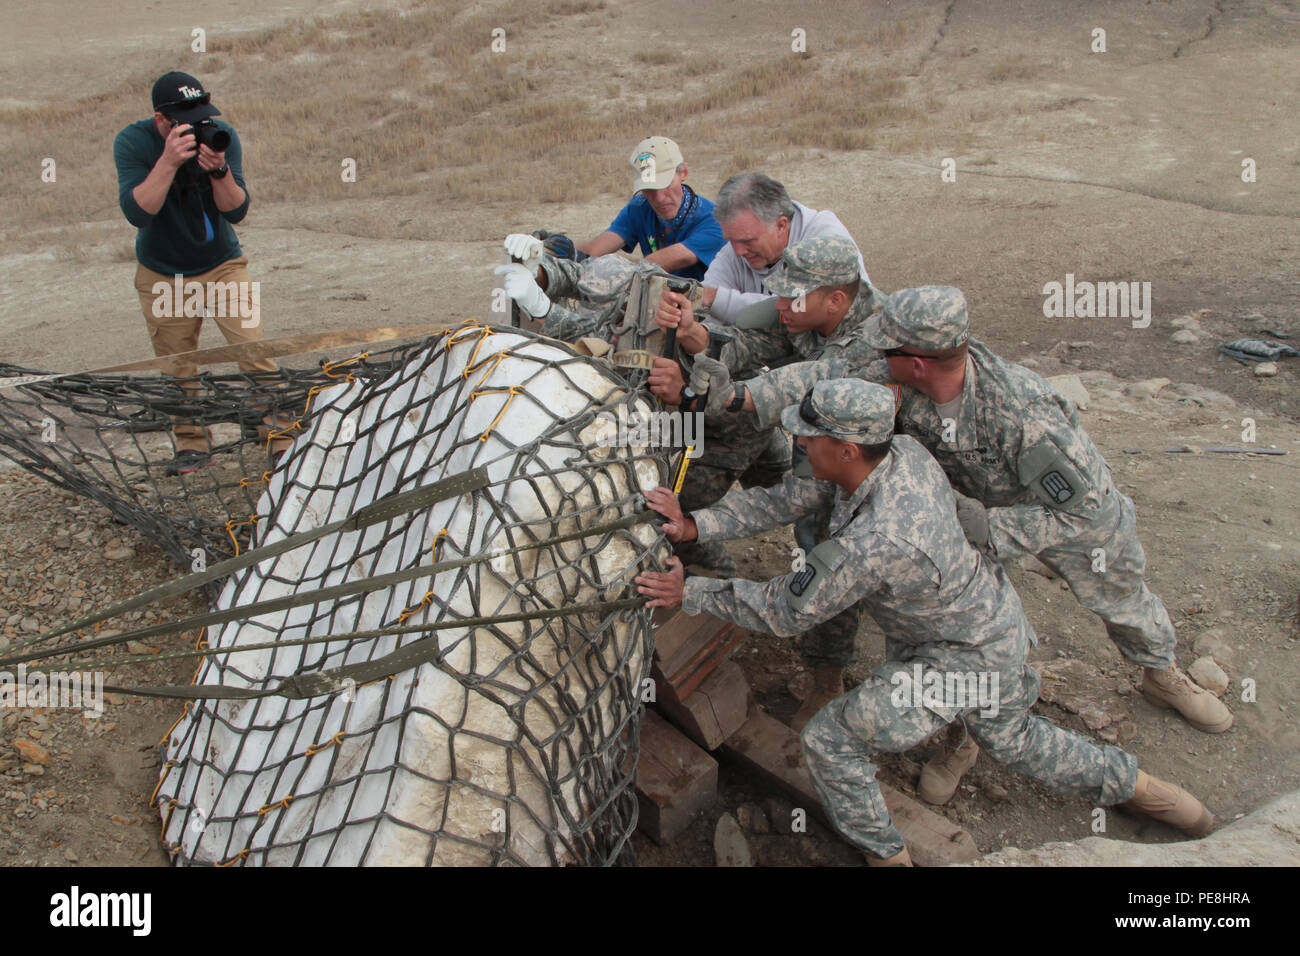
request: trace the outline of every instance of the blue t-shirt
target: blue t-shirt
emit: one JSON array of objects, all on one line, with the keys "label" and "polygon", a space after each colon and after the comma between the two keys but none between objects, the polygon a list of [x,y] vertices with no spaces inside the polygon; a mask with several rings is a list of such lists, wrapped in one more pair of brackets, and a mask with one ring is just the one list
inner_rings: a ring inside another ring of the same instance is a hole
[{"label": "blue t-shirt", "polygon": [[[696,194],[694,205],[680,222],[666,223],[656,214],[642,193],[638,192],[609,226],[609,230],[619,235],[625,242],[624,251],[629,252],[637,246],[645,256],[671,245],[684,244],[699,260],[692,265],[671,273],[682,277],[702,280],[709,265],[725,242],[720,225],[713,215],[714,203]],[[688,202],[691,194],[683,192],[683,206]]]}]

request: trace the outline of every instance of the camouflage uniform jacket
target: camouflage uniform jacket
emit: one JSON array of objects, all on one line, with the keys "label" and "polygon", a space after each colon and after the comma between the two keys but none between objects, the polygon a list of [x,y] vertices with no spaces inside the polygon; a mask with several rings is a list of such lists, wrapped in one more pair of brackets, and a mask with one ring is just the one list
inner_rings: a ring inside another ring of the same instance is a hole
[{"label": "camouflage uniform jacket", "polygon": [[[539,263],[547,279],[546,295],[553,303],[540,329],[541,334],[567,342],[574,342],[586,335],[607,339],[623,317],[624,294],[639,265],[615,254],[588,259],[580,263],[543,254]],[[571,307],[556,300],[576,299]]]},{"label": "camouflage uniform jacket", "polygon": [[[856,296],[848,311],[829,337],[812,330],[792,334],[778,321],[771,329],[745,329],[726,327],[733,340],[722,350],[722,359],[734,378],[748,371],[779,364],[784,360],[813,361],[832,356],[847,369],[856,369],[866,365],[878,356],[877,350],[866,345],[858,333],[873,308],[873,295],[869,285],[862,283]],[[763,382],[761,378],[746,383],[751,388],[763,388]]]},{"label": "camouflage uniform jacket", "polygon": [[[935,457],[957,490],[989,507],[990,551],[1004,559],[1020,553],[1036,554],[1077,537],[1099,521],[1104,522],[1118,500],[1107,463],[1079,423],[1076,408],[1034,372],[999,357],[972,338],[963,391],[953,433],[949,434],[934,403],[919,391],[902,386],[895,432],[916,437]],[[761,424],[769,414],[779,419],[779,404],[796,404],[813,381],[844,374],[842,370],[819,362],[784,367],[764,376],[766,405],[756,416]],[[1050,491],[1053,474],[1061,476],[1080,491],[1067,506],[1049,506],[1044,495]],[[871,382],[890,383],[890,372],[883,358],[854,374]]]},{"label": "camouflage uniform jacket", "polygon": [[810,566],[820,561],[825,568],[800,589],[801,572],[793,572],[766,582],[692,577],[686,581],[682,607],[689,614],[707,612],[747,628],[788,636],[800,633],[860,600],[886,635],[886,659],[894,662],[916,660],[940,668],[1007,669],[1018,673],[1030,645],[1037,640],[1001,567],[969,545],[956,518],[954,496],[946,478],[926,450],[912,438],[897,435],[890,453],[848,498],[833,483],[787,476],[781,486],[731,491],[714,506],[694,514],[701,541],[745,537],[786,524],[813,512],[830,510],[830,550],[824,542],[808,556]]}]

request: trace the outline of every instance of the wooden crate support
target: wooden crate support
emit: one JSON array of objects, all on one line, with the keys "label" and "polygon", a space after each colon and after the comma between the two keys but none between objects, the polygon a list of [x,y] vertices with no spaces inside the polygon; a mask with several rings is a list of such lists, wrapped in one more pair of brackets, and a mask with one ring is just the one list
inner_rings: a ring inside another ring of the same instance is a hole
[{"label": "wooden crate support", "polygon": [[639,805],[638,829],[660,845],[671,842],[715,804],[717,797],[718,767],[716,760],[652,711],[646,711],[641,727],[640,756],[637,766],[635,787]]},{"label": "wooden crate support", "polygon": [[751,702],[750,688],[742,670],[734,661],[727,660],[718,665],[697,689],[683,699],[678,698],[670,682],[656,678],[656,688],[662,688],[654,707],[664,716],[697,744],[707,750],[715,750],[748,719]]},{"label": "wooden crate support", "polygon": [[[798,734],[759,708],[754,708],[745,724],[728,738],[722,748],[722,754],[775,785],[801,806],[816,814],[822,821],[826,818],[804,763]],[[894,824],[904,838],[914,862],[921,866],[935,866],[976,860],[981,856],[973,839],[967,831],[882,782],[878,782]]]},{"label": "wooden crate support", "polygon": [[677,700],[684,700],[703,683],[744,638],[746,632],[733,625],[707,614],[687,615],[680,611],[670,615],[656,615],[654,669],[657,698],[669,687]]}]

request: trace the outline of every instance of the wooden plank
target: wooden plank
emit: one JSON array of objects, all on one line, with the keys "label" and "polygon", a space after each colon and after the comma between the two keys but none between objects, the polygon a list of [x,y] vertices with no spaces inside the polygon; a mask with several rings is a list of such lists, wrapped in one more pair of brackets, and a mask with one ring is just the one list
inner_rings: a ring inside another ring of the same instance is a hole
[{"label": "wooden plank", "polygon": [[671,660],[680,654],[684,646],[697,647],[702,644],[707,645],[713,634],[724,626],[722,621],[710,615],[689,615],[679,611],[662,624],[656,623],[654,634],[656,659],[666,662]]},{"label": "wooden plank", "polygon": [[653,711],[647,711],[641,726],[640,753],[636,776],[636,790],[640,811],[637,828],[661,845],[672,841],[713,805],[717,798],[718,765],[716,761]]},{"label": "wooden plank", "polygon": [[[826,817],[804,763],[798,734],[760,709],[755,708],[744,725],[726,740],[722,753],[776,786],[825,822]],[[981,855],[968,832],[881,781],[877,781],[895,826],[902,835],[914,862],[922,867],[977,860]]]},{"label": "wooden plank", "polygon": [[742,669],[734,661],[723,661],[698,688],[684,699],[679,698],[671,684],[661,680],[658,670],[653,671],[656,682],[656,709],[696,743],[707,750],[715,750],[728,737],[742,726],[747,719],[751,699],[749,686]]},{"label": "wooden plank", "polygon": [[669,661],[663,663],[663,672],[671,683],[679,697],[684,698],[696,690],[745,638],[746,632],[730,624],[723,624],[720,628],[707,633],[699,632]]}]

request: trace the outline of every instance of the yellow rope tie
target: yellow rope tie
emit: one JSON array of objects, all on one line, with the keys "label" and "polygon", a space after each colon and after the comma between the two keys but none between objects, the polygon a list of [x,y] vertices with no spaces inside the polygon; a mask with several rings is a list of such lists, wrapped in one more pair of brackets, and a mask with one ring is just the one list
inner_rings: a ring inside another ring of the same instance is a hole
[{"label": "yellow rope tie", "polygon": [[[488,338],[495,333],[491,328],[474,325],[463,330],[473,335],[478,333],[478,339],[462,373],[462,378],[466,380],[477,367],[478,353]],[[448,347],[454,346],[462,342],[454,336],[448,341]]]},{"label": "yellow rope tie", "polygon": [[[155,807],[157,798],[165,776],[165,771],[170,768],[178,765],[178,761],[168,759],[163,766],[163,772],[160,773],[158,782],[153,789],[150,796],[148,805],[151,809]],[[170,729],[167,737],[163,737],[164,744],[170,735]],[[173,805],[176,800],[172,800]]]},{"label": "yellow rope tie", "polygon": [[342,378],[348,382],[354,381],[355,378],[351,371],[347,372],[345,376],[333,375],[332,373],[335,369],[358,362],[370,357],[371,353],[367,351],[351,358],[331,363],[328,362],[322,363],[322,372],[329,378],[335,379]]},{"label": "yellow rope tie", "polygon": [[227,860],[222,862],[216,863],[215,866],[222,868],[231,866],[245,859],[249,855],[250,850],[246,848],[234,856]]},{"label": "yellow rope tie", "polygon": [[[405,624],[407,619],[418,613],[430,604],[434,596],[434,592],[430,589],[417,604],[409,607],[400,614],[398,621],[399,626]],[[448,528],[443,528],[436,534],[431,547],[431,560],[436,563],[438,559],[438,547],[444,536],[449,536]]]},{"label": "yellow rope tie", "polygon": [[226,527],[228,535],[231,539],[235,549],[235,556],[238,556],[240,552],[240,547],[233,533],[233,528],[241,525],[250,524],[255,524],[260,520],[260,516],[255,514],[250,516],[250,518],[242,521],[231,520],[227,522]]},{"label": "yellow rope tie", "polygon": [[294,795],[288,795],[280,801],[275,803],[265,805],[258,810],[258,815],[262,816],[276,809],[287,809],[289,805],[294,799]]},{"label": "yellow rope tie", "polygon": [[340,745],[344,736],[344,732],[340,731],[327,742],[318,746],[310,747],[305,751],[305,756],[312,756],[327,749],[332,746]]},{"label": "yellow rope tie", "polygon": [[524,389],[520,386],[510,386],[506,388],[486,389],[473,392],[470,397],[472,401],[484,395],[503,393],[507,393],[508,397],[491,423],[479,438],[479,442],[486,442],[510,405],[516,395],[524,393]]},{"label": "yellow rope tie", "polygon": [[240,479],[239,484],[239,488],[245,488],[252,485],[265,483],[269,482],[272,475],[272,471],[263,471],[259,478],[255,479],[246,478],[246,477]]},{"label": "yellow rope tie", "polygon": [[475,364],[468,364],[463,373],[463,378],[467,379],[472,373],[485,366],[490,365],[476,384],[476,387],[483,385],[492,374],[503,359],[512,356],[511,350],[507,348],[499,351]]}]

